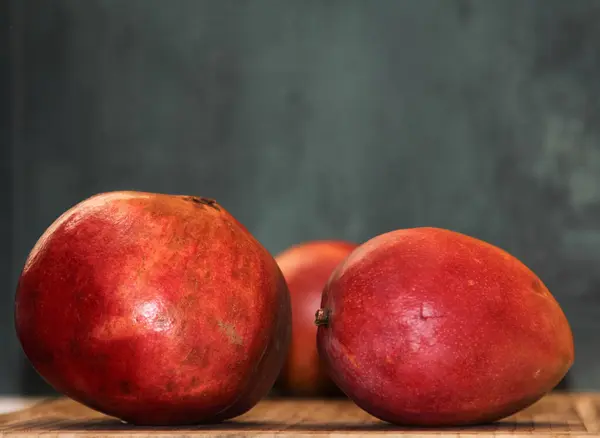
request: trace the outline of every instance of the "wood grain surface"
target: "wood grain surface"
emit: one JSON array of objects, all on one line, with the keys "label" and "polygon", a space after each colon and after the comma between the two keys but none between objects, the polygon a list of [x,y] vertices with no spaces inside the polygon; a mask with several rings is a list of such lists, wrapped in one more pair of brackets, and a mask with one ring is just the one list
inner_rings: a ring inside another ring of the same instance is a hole
[{"label": "wood grain surface", "polygon": [[0,432],[1,436],[45,437],[59,436],[63,437],[138,436],[205,436],[209,437],[238,436],[291,436],[296,437],[311,436],[342,437],[385,436],[421,437],[444,436],[457,438],[506,435],[513,437],[534,436],[555,437],[587,437],[600,436],[600,394],[577,394],[555,393],[546,397],[526,410],[504,420],[491,424],[472,427],[434,429],[406,428],[394,426],[377,420],[347,400],[302,400],[272,399],[264,400],[248,413],[236,419],[220,424],[177,428],[157,427],[137,427],[128,425],[89,409],[68,399],[57,399],[45,401],[27,409],[0,416]]}]

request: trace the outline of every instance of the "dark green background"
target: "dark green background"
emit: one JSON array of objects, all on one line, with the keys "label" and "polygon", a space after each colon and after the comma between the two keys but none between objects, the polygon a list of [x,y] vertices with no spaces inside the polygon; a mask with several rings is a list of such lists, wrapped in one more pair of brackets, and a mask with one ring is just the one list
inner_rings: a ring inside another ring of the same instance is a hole
[{"label": "dark green background", "polygon": [[600,1],[534,1],[270,0],[236,1],[80,0],[12,1],[12,50],[11,146],[2,148],[6,203],[2,211],[2,302],[1,332],[6,350],[0,362],[0,392],[34,392],[44,388],[25,365],[13,332],[12,305],[15,282],[26,256],[40,234],[62,211],[95,192],[126,189],[213,196],[237,217],[274,253],[304,239],[339,238],[360,241],[396,228],[429,225],[449,228],[482,238],[509,250],[537,272],[561,303],[575,331],[577,359],[567,382],[573,389],[600,389],[600,268]]}]

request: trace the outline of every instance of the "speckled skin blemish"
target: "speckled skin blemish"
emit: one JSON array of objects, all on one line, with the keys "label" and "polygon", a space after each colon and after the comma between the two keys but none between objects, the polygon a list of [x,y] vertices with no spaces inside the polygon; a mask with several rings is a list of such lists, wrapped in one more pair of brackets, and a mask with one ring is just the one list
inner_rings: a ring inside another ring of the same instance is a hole
[{"label": "speckled skin blemish", "polygon": [[553,388],[567,372],[574,360],[573,338],[566,318],[558,304],[540,280],[518,260],[499,248],[465,235],[435,228],[417,228],[396,231],[379,236],[360,246],[336,269],[324,291],[321,307],[329,311],[328,323],[318,327],[318,349],[335,383],[363,409],[385,421],[408,425],[434,426],[472,424],[497,420],[528,406]]},{"label": "speckled skin blemish", "polygon": [[317,327],[313,324],[315,309],[320,305],[323,288],[335,268],[357,245],[351,242],[322,240],[306,242],[294,246],[278,254],[275,258],[286,280],[290,291],[292,306],[292,339],[286,360],[277,384],[280,390],[287,395],[313,397],[339,395],[339,391],[331,381],[319,358],[316,346],[316,337]]},{"label": "speckled skin blemish", "polygon": [[135,424],[182,424],[225,420],[241,414],[256,404],[270,389],[282,365],[290,338],[291,309],[287,286],[273,258],[238,221],[214,201],[201,198],[133,192],[113,192],[95,196],[79,204],[60,217],[42,236],[32,251],[24,267],[17,290],[15,314],[17,333],[26,354],[40,374],[59,391],[88,406]]}]

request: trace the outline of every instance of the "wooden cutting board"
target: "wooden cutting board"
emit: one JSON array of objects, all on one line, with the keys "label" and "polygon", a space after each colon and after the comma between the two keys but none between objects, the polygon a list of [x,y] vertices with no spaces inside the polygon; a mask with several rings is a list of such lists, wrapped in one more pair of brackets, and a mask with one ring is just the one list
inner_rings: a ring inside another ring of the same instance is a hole
[{"label": "wooden cutting board", "polygon": [[205,436],[209,437],[238,436],[342,437],[387,436],[418,437],[446,436],[455,438],[492,436],[529,437],[533,435],[543,437],[588,437],[600,436],[600,394],[576,394],[556,393],[548,396],[529,408],[509,418],[492,424],[474,427],[434,429],[407,428],[397,427],[377,420],[360,409],[350,401],[297,400],[272,399],[263,401],[248,413],[234,420],[217,425],[175,428],[159,427],[137,427],[124,424],[113,418],[105,416],[67,399],[57,399],[45,401],[27,409],[0,416],[0,435],[5,436],[21,436],[25,437],[52,436],[62,437],[139,436],[165,437],[184,436]]}]

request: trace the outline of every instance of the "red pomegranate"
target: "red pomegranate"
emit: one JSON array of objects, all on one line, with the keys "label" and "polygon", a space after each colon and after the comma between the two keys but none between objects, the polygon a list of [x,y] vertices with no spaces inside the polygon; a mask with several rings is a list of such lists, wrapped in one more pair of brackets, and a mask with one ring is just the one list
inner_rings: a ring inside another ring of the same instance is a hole
[{"label": "red pomegranate", "polygon": [[317,314],[319,352],[336,384],[363,409],[382,420],[403,425],[434,426],[462,425],[494,421],[514,413],[533,403],[558,384],[573,363],[574,353],[572,333],[563,311],[539,278],[521,262],[501,249],[480,240],[447,230],[432,228],[417,228],[395,231],[378,236],[360,246],[336,269],[323,294],[322,307]]},{"label": "red pomegranate", "polygon": [[343,241],[324,240],[307,242],[294,246],[276,256],[276,260],[287,282],[291,294],[292,310],[292,338],[286,361],[277,384],[281,392],[286,395],[312,397],[339,395],[339,391],[331,381],[318,356],[316,345],[317,328],[314,323],[315,309],[319,307],[323,288],[334,269],[357,245]]},{"label": "red pomegranate", "polygon": [[94,409],[135,424],[170,425],[221,421],[244,413],[256,404],[271,388],[282,366],[290,339],[291,325],[290,297],[284,279],[274,259],[241,224],[216,202],[204,198],[135,192],[113,192],[98,195],[83,201],[62,215],[41,237],[28,257],[18,285],[15,314],[17,334],[25,353],[41,376],[58,391]]}]

